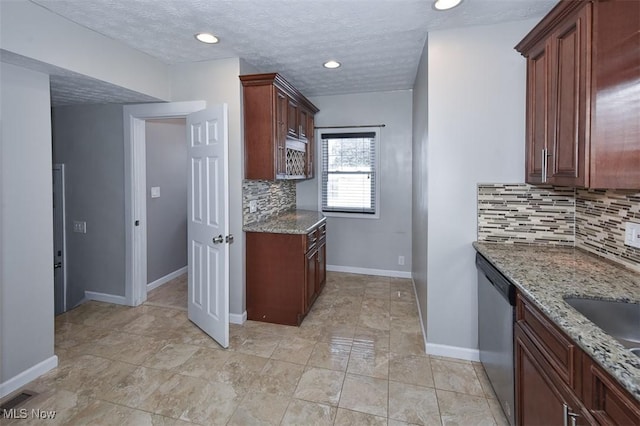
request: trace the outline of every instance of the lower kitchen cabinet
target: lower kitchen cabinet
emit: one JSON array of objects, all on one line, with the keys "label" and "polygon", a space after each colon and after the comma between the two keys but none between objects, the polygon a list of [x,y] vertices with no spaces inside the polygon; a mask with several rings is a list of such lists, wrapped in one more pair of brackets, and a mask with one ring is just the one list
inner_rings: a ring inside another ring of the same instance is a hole
[{"label": "lower kitchen cabinet", "polygon": [[298,326],[311,308],[323,287],[326,280],[326,237],[326,223],[323,222],[305,234],[292,234],[257,232],[246,232],[246,280],[247,318],[251,320]]},{"label": "lower kitchen cabinet", "polygon": [[516,398],[516,425],[640,425],[640,405],[636,399],[625,390],[598,365],[526,298],[518,293],[516,309],[516,323],[514,327],[515,388]]}]

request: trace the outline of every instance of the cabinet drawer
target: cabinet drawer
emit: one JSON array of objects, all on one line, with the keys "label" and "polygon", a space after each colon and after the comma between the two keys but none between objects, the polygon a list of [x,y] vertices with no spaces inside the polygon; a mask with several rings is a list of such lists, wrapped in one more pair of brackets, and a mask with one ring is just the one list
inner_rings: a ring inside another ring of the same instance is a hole
[{"label": "cabinet drawer", "polygon": [[570,339],[553,324],[530,302],[520,294],[518,294],[517,305],[517,322],[530,339],[534,342],[548,363],[564,382],[579,393],[581,389],[580,371],[580,353]]},{"label": "cabinet drawer", "polygon": [[640,425],[640,404],[627,391],[623,389],[605,372],[586,355],[584,355],[584,402],[591,415],[597,420],[599,424],[610,425]]}]

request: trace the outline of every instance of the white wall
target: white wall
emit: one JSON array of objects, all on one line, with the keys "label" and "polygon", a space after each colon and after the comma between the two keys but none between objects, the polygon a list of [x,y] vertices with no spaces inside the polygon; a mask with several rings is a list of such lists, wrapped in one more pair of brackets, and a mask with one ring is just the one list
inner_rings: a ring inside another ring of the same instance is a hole
[{"label": "white wall", "polygon": [[412,274],[423,330],[427,330],[427,277],[428,261],[427,257],[428,215],[427,191],[428,175],[428,99],[428,39],[426,40],[420,60],[413,91],[413,129],[412,152]]},{"label": "white wall", "polygon": [[535,25],[537,19],[510,23],[431,32],[428,41],[428,119],[427,196],[428,210],[427,333],[428,351],[435,353],[442,351],[451,355],[470,358],[477,357],[477,298],[473,243],[477,234],[477,182],[522,182],[524,177],[525,97],[525,61],[512,47]]},{"label": "white wall", "polygon": [[[385,92],[313,97],[309,99],[320,109],[315,118],[315,126],[344,126],[385,124],[380,133],[380,150],[379,154],[380,168],[379,180],[380,188],[380,214],[378,219],[345,218],[329,217],[327,224],[327,265],[354,270],[386,271],[403,276],[409,276],[411,269],[411,167],[412,91]],[[297,185],[297,207],[318,210],[318,176],[312,180],[302,182]],[[316,171],[320,156],[320,142],[316,136]],[[398,256],[405,256],[405,265],[398,265]]]},{"label": "white wall", "polygon": [[158,60],[118,42],[78,25],[26,0],[0,1],[0,48],[10,52],[123,87],[161,99],[170,100],[169,68]]},{"label": "white wall", "polygon": [[173,101],[205,100],[208,105],[227,103],[229,118],[229,197],[230,231],[235,236],[235,241],[230,247],[230,315],[242,315],[246,310],[244,256],[245,257],[242,208],[242,182],[244,175],[244,154],[241,123],[241,87],[239,78],[241,62],[238,58],[177,65],[172,68],[172,85]]},{"label": "white wall", "polygon": [[54,354],[53,234],[51,127],[48,76],[25,69],[2,63],[0,67],[0,115],[1,119],[0,190],[1,199],[0,230],[0,278],[1,284],[0,299],[1,303],[0,318],[0,398],[57,365],[57,359]]}]

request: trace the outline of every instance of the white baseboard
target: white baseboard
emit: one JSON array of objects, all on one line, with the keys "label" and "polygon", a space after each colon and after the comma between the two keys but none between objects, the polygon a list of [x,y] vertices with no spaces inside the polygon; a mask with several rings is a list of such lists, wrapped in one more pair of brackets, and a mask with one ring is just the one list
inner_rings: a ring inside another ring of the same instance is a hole
[{"label": "white baseboard", "polygon": [[236,324],[240,325],[244,324],[247,320],[247,312],[245,311],[241,314],[229,314],[229,322],[233,324]]},{"label": "white baseboard", "polygon": [[465,360],[472,361],[479,361],[479,350],[453,346],[430,343],[426,343],[426,352],[431,355],[441,356]]},{"label": "white baseboard", "polygon": [[23,386],[39,377],[54,368],[58,366],[58,357],[54,355],[50,357],[4,382],[0,383],[0,399],[19,389]]},{"label": "white baseboard", "polygon": [[391,277],[400,278],[411,278],[411,272],[405,271],[400,271],[386,270],[365,268],[353,267],[334,265],[327,265],[327,271],[350,273],[357,274],[379,276]]},{"label": "white baseboard", "polygon": [[109,303],[124,305],[131,306],[127,298],[123,296],[114,295],[97,292],[85,291],[85,300],[91,300]]},{"label": "white baseboard", "polygon": [[186,267],[181,268],[166,275],[146,285],[147,291],[150,291],[184,274],[188,272],[188,266],[184,266]]}]

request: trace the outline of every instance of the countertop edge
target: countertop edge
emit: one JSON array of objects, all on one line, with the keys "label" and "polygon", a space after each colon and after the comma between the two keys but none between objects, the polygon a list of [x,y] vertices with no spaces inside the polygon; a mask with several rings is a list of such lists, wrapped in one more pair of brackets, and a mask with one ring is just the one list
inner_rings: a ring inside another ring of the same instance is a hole
[{"label": "countertop edge", "polygon": [[306,234],[325,223],[327,218],[319,212],[299,209],[283,212],[265,220],[251,223],[243,225],[243,232],[267,233],[288,234]]},{"label": "countertop edge", "polygon": [[[538,308],[584,352],[606,371],[637,400],[640,401],[640,358],[632,354],[615,339],[572,308],[564,301],[563,297],[569,296],[579,296],[585,293],[578,290],[566,294],[550,296],[557,299],[555,306],[550,306],[548,300],[546,300],[526,283],[514,278],[511,273],[492,257],[489,247],[499,245],[499,243],[490,243],[474,242],[473,247],[479,253],[516,286],[520,292]],[[588,252],[572,247],[565,247],[566,250],[579,250],[581,256],[591,256],[595,262],[602,262],[614,265],[613,263]],[[626,269],[623,266],[615,265],[615,267]],[[564,308],[564,312],[559,311],[559,307]],[[535,245],[536,250],[542,245]],[[619,365],[622,358],[623,365]],[[534,249],[534,244],[529,246]]]}]

